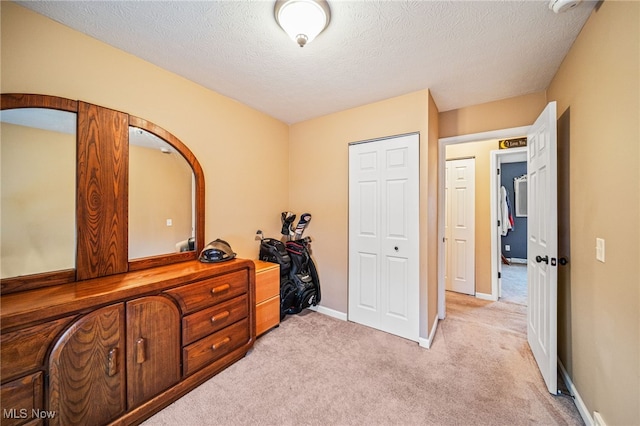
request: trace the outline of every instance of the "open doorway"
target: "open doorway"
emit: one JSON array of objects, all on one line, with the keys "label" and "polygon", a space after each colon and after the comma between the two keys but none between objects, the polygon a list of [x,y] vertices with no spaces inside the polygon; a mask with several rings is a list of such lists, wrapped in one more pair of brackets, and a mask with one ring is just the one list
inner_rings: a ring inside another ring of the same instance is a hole
[{"label": "open doorway", "polygon": [[498,263],[498,292],[499,300],[522,305],[527,305],[527,229],[528,225],[527,214],[527,173],[526,148],[491,151],[492,163],[497,172],[492,180],[491,190],[497,194],[497,204],[493,204],[492,208],[496,210],[495,216],[498,222],[497,235],[498,242],[493,248],[499,252],[494,256]]},{"label": "open doorway", "polygon": [[[476,181],[476,188],[484,187],[486,191],[484,197],[476,197],[476,206],[485,211],[484,217],[477,217],[476,224],[476,290],[475,294],[477,298],[491,300],[499,300],[499,287],[498,274],[501,268],[499,262],[501,258],[498,248],[499,242],[496,236],[498,231],[496,217],[497,213],[490,206],[497,205],[497,194],[489,190],[492,180],[490,167],[496,170],[490,162],[496,160],[489,155],[488,149],[482,157],[476,156],[476,160],[481,161],[483,157],[486,165],[476,164],[476,168],[485,171],[486,176]],[[496,151],[498,147],[497,140],[523,136],[527,134],[528,126],[439,139],[438,159],[439,165],[438,218],[438,229],[440,246],[438,252],[438,319],[444,319],[446,315],[445,290],[445,245],[446,239],[444,217],[445,219],[445,164],[447,153],[447,147],[474,142],[490,144]],[[460,152],[453,155],[460,157]]]}]

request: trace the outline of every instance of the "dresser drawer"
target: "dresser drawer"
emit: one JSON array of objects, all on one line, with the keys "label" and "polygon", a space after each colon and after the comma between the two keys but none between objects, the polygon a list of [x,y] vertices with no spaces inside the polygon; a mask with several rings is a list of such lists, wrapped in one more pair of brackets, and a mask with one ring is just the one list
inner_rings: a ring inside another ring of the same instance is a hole
[{"label": "dresser drawer", "polygon": [[225,355],[247,343],[249,339],[249,328],[247,319],[244,319],[230,326],[204,338],[188,346],[183,349],[183,374],[186,376],[211,363]]},{"label": "dresser drawer", "polygon": [[279,264],[274,267],[256,272],[256,303],[260,303],[280,294],[280,277]]},{"label": "dresser drawer", "polygon": [[[36,373],[5,384],[0,388],[0,396],[3,411],[0,424],[4,426],[7,425],[19,425],[28,423],[34,419],[33,413],[43,409],[43,372]],[[43,424],[37,421],[31,424]]]},{"label": "dresser drawer", "polygon": [[51,342],[74,317],[69,317],[4,334],[0,337],[0,358],[2,361],[0,365],[0,375],[3,380],[22,375],[26,372],[34,370],[40,367],[44,364],[44,359]]},{"label": "dresser drawer", "polygon": [[243,270],[227,274],[204,280],[166,291],[166,293],[172,296],[179,304],[182,310],[183,314],[188,314],[196,311],[230,299],[243,294],[247,292],[249,279],[247,271]]},{"label": "dresser drawer", "polygon": [[218,304],[214,306],[197,312],[184,317],[182,321],[183,329],[183,345],[186,345],[238,321],[248,316],[248,300],[246,294],[228,301]]},{"label": "dresser drawer", "polygon": [[278,295],[256,305],[256,336],[259,336],[270,329],[278,325],[280,320],[280,296]]}]

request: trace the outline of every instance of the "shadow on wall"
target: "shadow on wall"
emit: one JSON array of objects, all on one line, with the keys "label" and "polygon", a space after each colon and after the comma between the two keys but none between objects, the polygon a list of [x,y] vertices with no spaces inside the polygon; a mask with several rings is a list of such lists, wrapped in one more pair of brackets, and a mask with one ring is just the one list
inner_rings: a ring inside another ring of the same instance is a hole
[{"label": "shadow on wall", "polygon": [[573,374],[571,362],[573,358],[572,354],[571,299],[571,275],[570,222],[570,106],[559,118],[557,124],[557,144],[558,150],[557,163],[558,201],[557,205],[558,213],[558,258],[564,257],[569,261],[565,266],[558,266],[558,357],[570,375]]}]

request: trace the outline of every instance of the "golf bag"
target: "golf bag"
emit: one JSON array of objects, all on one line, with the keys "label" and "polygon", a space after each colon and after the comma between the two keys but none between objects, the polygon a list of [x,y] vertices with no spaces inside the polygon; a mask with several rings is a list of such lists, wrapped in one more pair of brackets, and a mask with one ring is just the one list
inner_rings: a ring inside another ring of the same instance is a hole
[{"label": "golf bag", "polygon": [[278,240],[271,238],[262,238],[260,246],[259,259],[265,261],[280,264],[280,272],[281,284],[283,279],[288,277],[291,264],[291,260],[284,243]]},{"label": "golf bag", "polygon": [[316,268],[308,250],[309,238],[299,240],[286,242],[286,249],[291,260],[291,264],[287,282],[281,285],[281,318],[285,314],[296,314],[311,306],[316,306],[320,301],[321,297],[320,284]]},{"label": "golf bag", "polygon": [[[281,216],[283,227],[281,233],[289,239],[286,243],[275,239],[262,237],[262,231],[258,230],[257,234],[261,236],[259,259],[265,261],[280,264],[280,317],[281,321],[287,314],[297,314],[305,308],[317,305],[321,297],[319,280],[316,268],[310,255],[309,248],[310,238],[301,238],[304,231],[311,219],[311,214],[304,212],[295,228],[293,222],[297,216],[291,212],[282,212]],[[292,237],[298,238],[292,241]]]}]

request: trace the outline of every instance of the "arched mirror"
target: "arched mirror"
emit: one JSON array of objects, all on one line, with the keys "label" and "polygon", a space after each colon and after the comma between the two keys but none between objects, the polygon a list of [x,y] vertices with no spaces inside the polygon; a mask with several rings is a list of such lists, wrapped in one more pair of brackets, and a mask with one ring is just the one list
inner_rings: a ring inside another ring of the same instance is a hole
[{"label": "arched mirror", "polygon": [[0,213],[2,229],[0,259],[0,277],[5,278],[74,269],[76,249],[75,208],[76,114],[72,112],[45,108],[4,109],[0,114],[0,192],[1,196]]},{"label": "arched mirror", "polygon": [[195,251],[195,181],[191,167],[184,157],[172,146],[158,136],[144,129],[129,126],[129,219],[128,223],[129,249],[129,260],[178,252]]},{"label": "arched mirror", "polygon": [[[32,289],[195,259],[204,246],[204,175],[199,163],[189,148],[169,132],[147,120],[95,105],[53,96],[25,94],[2,94],[0,111],[1,217],[0,283],[3,294]],[[129,132],[120,132],[122,120],[129,125]]]},{"label": "arched mirror", "polygon": [[198,161],[192,152],[182,142],[169,132],[149,121],[133,116],[129,117],[129,270],[137,270],[159,265],[197,258],[204,245],[204,174]]}]

